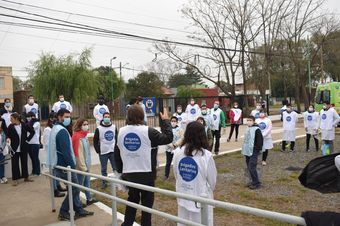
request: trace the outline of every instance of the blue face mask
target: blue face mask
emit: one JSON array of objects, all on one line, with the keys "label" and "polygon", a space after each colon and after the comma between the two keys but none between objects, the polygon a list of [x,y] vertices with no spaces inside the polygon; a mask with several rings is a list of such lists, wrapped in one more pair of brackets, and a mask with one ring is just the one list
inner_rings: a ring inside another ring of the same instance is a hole
[{"label": "blue face mask", "polygon": [[67,127],[68,126],[69,126],[71,122],[71,118],[64,118],[63,125]]},{"label": "blue face mask", "polygon": [[103,118],[103,122],[106,124],[109,124],[111,122],[110,119],[111,118]]},{"label": "blue face mask", "polygon": [[5,102],[5,107],[8,107],[6,108],[11,107],[11,103],[7,102],[6,104]]}]

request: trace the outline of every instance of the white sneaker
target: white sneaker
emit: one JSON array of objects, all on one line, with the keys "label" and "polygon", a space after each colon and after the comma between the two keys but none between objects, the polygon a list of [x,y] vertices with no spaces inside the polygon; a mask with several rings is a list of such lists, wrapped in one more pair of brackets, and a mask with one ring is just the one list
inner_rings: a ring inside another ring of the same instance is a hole
[{"label": "white sneaker", "polygon": [[2,177],[4,178],[0,179],[0,183],[2,184],[6,184],[8,180],[7,179],[6,177]]},{"label": "white sneaker", "polygon": [[267,165],[265,161],[262,161],[262,166],[266,166]]}]

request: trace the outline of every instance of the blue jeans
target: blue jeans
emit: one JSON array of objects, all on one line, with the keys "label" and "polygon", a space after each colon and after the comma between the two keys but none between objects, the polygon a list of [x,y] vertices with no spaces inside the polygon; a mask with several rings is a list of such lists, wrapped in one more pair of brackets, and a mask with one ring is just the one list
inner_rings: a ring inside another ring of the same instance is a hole
[{"label": "blue jeans", "polygon": [[[99,157],[101,165],[101,172],[102,176],[107,176],[107,166],[108,160],[110,161],[112,169],[114,172],[116,169],[114,156],[114,152],[111,152],[109,153],[101,155],[100,153]],[[106,184],[106,182],[104,181],[101,182],[104,184]]]},{"label": "blue jeans", "polygon": [[38,144],[29,144],[29,152],[28,152],[32,162],[32,174],[39,175],[40,175],[40,168],[39,151],[40,145]]},{"label": "blue jeans", "polygon": [[[90,188],[90,176],[80,175],[82,174],[77,174],[77,176],[79,184],[84,186],[88,188]],[[92,199],[91,193],[89,191],[85,191],[86,199],[88,201]]]},{"label": "blue jeans", "polygon": [[4,177],[5,175],[5,170],[4,172],[5,168],[5,161],[2,161],[6,158],[5,157],[1,152],[0,154],[0,179]]},{"label": "blue jeans", "polygon": [[[73,206],[75,212],[78,213],[83,211],[82,203],[81,203],[79,194],[80,192],[81,191],[77,188],[73,186],[72,187]],[[67,190],[67,194],[62,204],[60,209],[60,213],[64,213],[65,214],[69,213],[69,194]],[[57,177],[58,177],[62,179],[67,180],[67,173],[62,170],[58,169],[55,169]],[[74,183],[78,183],[77,177],[75,173],[72,173],[71,180]]]},{"label": "blue jeans", "polygon": [[[57,190],[57,187],[60,187],[60,182],[57,180],[53,179],[53,182],[54,190]],[[56,173],[56,169],[53,169],[52,172],[53,176],[57,176]]]}]

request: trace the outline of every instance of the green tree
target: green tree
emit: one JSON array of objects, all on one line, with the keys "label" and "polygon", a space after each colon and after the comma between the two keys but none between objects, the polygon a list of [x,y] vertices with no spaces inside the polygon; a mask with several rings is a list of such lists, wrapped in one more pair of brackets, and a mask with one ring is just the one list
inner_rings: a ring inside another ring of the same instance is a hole
[{"label": "green tree", "polygon": [[13,81],[12,79],[13,85],[13,91],[17,91],[22,89],[21,88],[23,87],[23,81],[18,77],[13,76]]},{"label": "green tree", "polygon": [[56,101],[58,95],[63,94],[66,99],[76,104],[83,103],[94,100],[96,97],[99,83],[91,67],[90,61],[91,51],[86,49],[78,55],[74,54],[66,55],[68,56],[57,57],[49,53],[42,53],[39,59],[32,63],[29,74],[31,83],[34,88],[32,90],[34,95],[40,102],[51,104]]},{"label": "green tree", "polygon": [[176,88],[183,85],[185,86],[189,86],[194,85],[203,84],[202,78],[194,68],[188,65],[185,69],[186,69],[186,73],[178,73],[170,76],[169,78],[168,85],[172,88]]},{"label": "green tree", "polygon": [[143,72],[139,74],[138,73],[137,77],[133,79],[129,79],[127,84],[126,87],[126,97],[129,98],[140,96],[158,97],[162,96],[162,91],[161,89],[164,84],[155,73],[151,72]]},{"label": "green tree", "polygon": [[100,95],[104,96],[105,100],[110,100],[114,99],[118,97],[124,92],[125,88],[125,84],[123,80],[124,79],[119,78],[116,73],[115,70],[111,70],[111,68],[107,66],[101,66],[99,67],[94,69],[95,75],[99,83],[97,94]]},{"label": "green tree", "polygon": [[188,86],[182,86],[184,85],[177,87],[177,92],[176,97],[198,97],[202,96],[202,93],[198,90],[197,90],[192,87]]}]

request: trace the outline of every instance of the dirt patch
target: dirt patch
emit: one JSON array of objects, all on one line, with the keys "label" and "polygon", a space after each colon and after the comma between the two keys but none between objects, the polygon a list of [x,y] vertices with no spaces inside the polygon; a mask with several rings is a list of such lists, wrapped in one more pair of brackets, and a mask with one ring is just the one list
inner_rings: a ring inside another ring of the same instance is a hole
[{"label": "dirt patch", "polygon": [[[240,153],[235,153],[223,156],[219,156],[215,159],[218,171],[217,186],[213,196],[217,200],[259,208],[267,210],[296,215],[298,216],[304,211],[310,210],[319,211],[331,211],[340,212],[340,198],[339,194],[322,194],[315,191],[304,188],[297,179],[302,169],[310,160],[320,156],[322,154],[314,151],[309,152],[305,152],[305,139],[299,139],[296,145],[296,152],[290,153],[284,153],[280,152],[280,146],[275,146],[273,150],[268,153],[267,166],[261,166],[261,157],[259,157],[259,163],[258,167],[263,185],[261,189],[253,191],[246,187],[246,179],[244,175],[245,161]],[[216,226],[233,225],[291,225],[289,224],[257,217],[247,214],[243,214],[218,208],[214,208],[214,221]],[[154,209],[161,210],[171,214],[177,214],[177,204],[176,199],[158,194],[155,197]],[[158,179],[155,186],[174,191],[175,189],[175,181],[172,173],[169,180],[164,182],[161,178],[164,176],[164,167],[158,170]],[[153,225],[171,226],[175,226],[175,223],[154,215],[153,218]],[[340,135],[336,135],[335,144],[336,149],[340,148]],[[124,214],[125,206],[118,204],[118,210]],[[127,199],[127,193],[118,192],[118,196]],[[111,202],[99,197],[95,197],[110,206]],[[94,181],[93,186],[100,189],[100,181]],[[136,220],[140,223],[140,213],[138,210]],[[110,193],[109,188],[105,192]],[[310,144],[313,148],[313,143]]]}]

